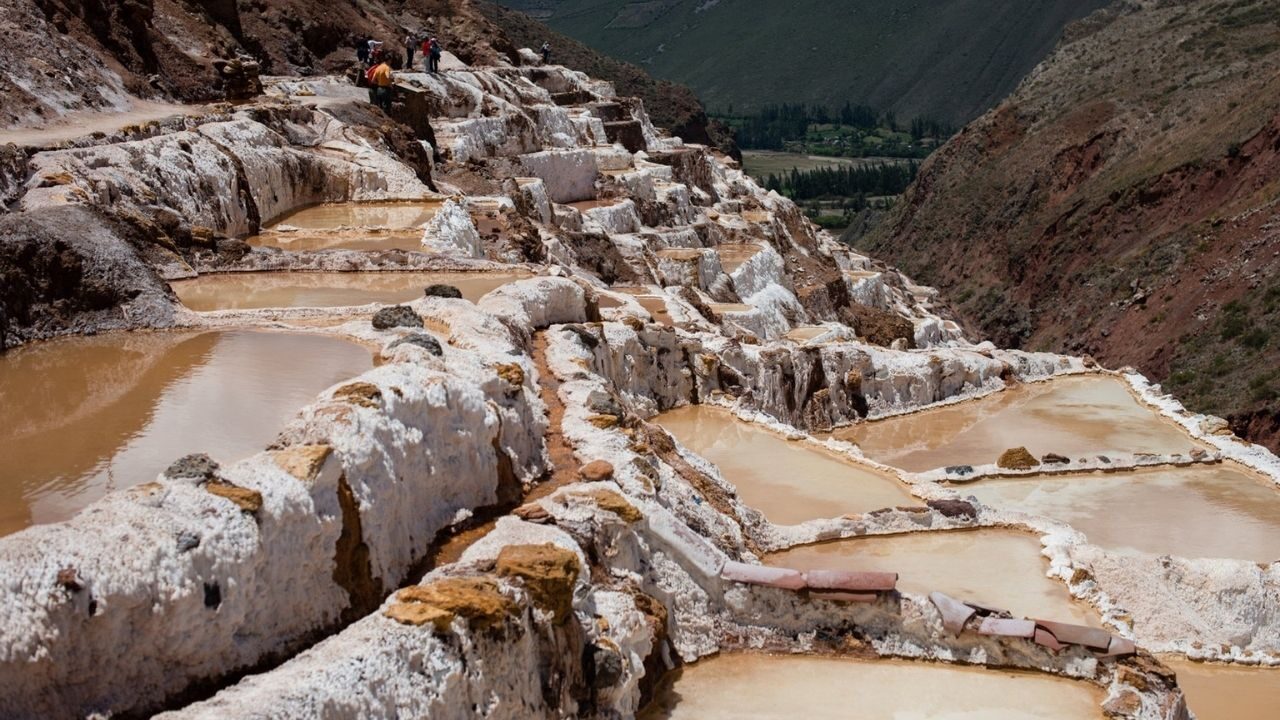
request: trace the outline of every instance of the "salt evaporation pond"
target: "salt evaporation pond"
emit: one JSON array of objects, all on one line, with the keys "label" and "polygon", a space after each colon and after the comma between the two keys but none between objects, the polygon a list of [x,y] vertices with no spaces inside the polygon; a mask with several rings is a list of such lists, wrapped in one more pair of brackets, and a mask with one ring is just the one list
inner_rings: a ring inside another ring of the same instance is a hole
[{"label": "salt evaporation pond", "polygon": [[1199,720],[1273,720],[1280,715],[1280,668],[1230,666],[1221,664],[1201,663],[1179,658],[1161,657],[1163,662],[1176,671],[1179,686],[1183,689],[1189,707]]},{"label": "salt evaporation pond", "polygon": [[1022,511],[1057,519],[1084,533],[1091,543],[1114,550],[1189,557],[1230,558],[1263,562],[1280,560],[1280,491],[1270,481],[1229,464],[1112,472],[982,480],[959,488],[964,495],[973,495],[986,504],[1003,509]]},{"label": "salt evaporation pond", "polygon": [[1123,380],[1094,374],[1021,385],[974,401],[852,426],[836,432],[835,437],[857,443],[868,458],[916,473],[950,465],[994,463],[1004,450],[1023,445],[1038,458],[1051,452],[1077,459],[1110,453],[1185,453],[1199,445],[1182,429],[1141,404],[1130,394]]},{"label": "salt evaporation pond", "polygon": [[422,250],[422,228],[434,217],[443,201],[426,201],[407,203],[340,203],[317,205],[299,210],[282,217],[264,229],[263,233],[247,239],[248,244],[296,251],[336,249],[363,250]]},{"label": "salt evaporation pond", "polygon": [[759,510],[773,523],[794,524],[817,518],[831,518],[850,513],[863,513],[888,507],[922,504],[907,493],[896,478],[845,461],[811,446],[789,441],[767,430],[742,421],[722,409],[706,406],[689,406],[658,415],[656,421],[687,447],[718,466],[724,478],[735,486],[741,501]]},{"label": "salt evaporation pond", "polygon": [[1047,577],[1048,561],[1042,556],[1040,542],[1035,536],[1011,530],[985,529],[981,530],[942,531],[866,537],[802,546],[767,556],[765,564],[806,571],[822,569],[891,572],[899,573],[898,590],[921,595],[937,590],[961,600],[1011,611],[1015,616],[1038,618],[1101,627],[1101,619],[1091,608],[1072,599],[1063,583]]},{"label": "salt evaporation pond", "polygon": [[753,244],[743,245],[736,245],[722,244],[715,248],[719,256],[720,264],[725,273],[732,273],[761,251],[763,246]]},{"label": "salt evaporation pond", "polygon": [[183,304],[194,311],[286,307],[336,307],[365,305],[370,303],[393,304],[406,302],[422,297],[425,287],[435,284],[448,284],[458,288],[465,299],[474,302],[492,290],[528,276],[514,273],[353,272],[349,273],[277,272],[252,272],[203,275],[193,279],[174,281],[171,286]]},{"label": "salt evaporation pond", "polygon": [[660,686],[652,703],[638,716],[643,720],[795,720],[843,720],[853,717],[863,720],[977,720],[1092,720],[1101,718],[1102,691],[1086,683],[1046,675],[917,662],[747,654],[732,654],[706,658],[680,670],[678,676]]},{"label": "salt evaporation pond", "polygon": [[263,449],[301,408],[326,388],[372,368],[371,351],[339,338],[291,333],[228,331],[224,332],[123,333],[48,341],[0,354],[0,403],[6,418],[0,429],[0,535],[15,532],[32,524],[62,521],[109,491],[152,480],[174,460],[189,453],[204,452],[222,462],[233,462]]}]

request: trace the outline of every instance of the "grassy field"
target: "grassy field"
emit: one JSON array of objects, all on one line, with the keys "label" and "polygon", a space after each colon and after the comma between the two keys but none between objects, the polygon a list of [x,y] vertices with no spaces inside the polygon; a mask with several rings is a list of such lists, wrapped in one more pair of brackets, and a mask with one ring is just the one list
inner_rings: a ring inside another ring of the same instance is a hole
[{"label": "grassy field", "polygon": [[906,163],[911,161],[897,158],[846,158],[826,157],[787,152],[743,150],[743,170],[754,178],[761,181],[770,174],[780,174],[788,173],[793,169],[805,171],[828,167],[856,165]]}]

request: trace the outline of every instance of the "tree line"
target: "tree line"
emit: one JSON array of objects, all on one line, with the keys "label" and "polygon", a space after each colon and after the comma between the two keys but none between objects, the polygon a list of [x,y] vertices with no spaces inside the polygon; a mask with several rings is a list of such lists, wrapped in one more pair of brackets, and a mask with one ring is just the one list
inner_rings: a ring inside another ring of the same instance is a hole
[{"label": "tree line", "polygon": [[766,178],[765,187],[796,200],[862,196],[884,196],[901,194],[916,177],[919,167],[917,162],[903,163],[880,163],[857,165],[839,165],[802,171],[793,168],[790,173],[771,174]]},{"label": "tree line", "polygon": [[942,139],[954,133],[954,128],[946,123],[926,117],[916,117],[904,126],[893,111],[879,112],[870,106],[847,103],[837,108],[818,104],[790,103],[765,105],[757,114],[734,115],[732,105],[721,117],[734,128],[738,145],[745,149],[782,150],[786,142],[805,139],[812,125],[837,125],[868,131],[886,128],[894,132],[908,132],[915,142],[928,138]]}]

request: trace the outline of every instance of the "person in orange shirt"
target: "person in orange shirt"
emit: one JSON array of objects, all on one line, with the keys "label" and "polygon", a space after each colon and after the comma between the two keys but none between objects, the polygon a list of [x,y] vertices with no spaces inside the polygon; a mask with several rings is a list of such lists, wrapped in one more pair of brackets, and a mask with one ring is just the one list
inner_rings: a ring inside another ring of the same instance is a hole
[{"label": "person in orange shirt", "polygon": [[386,112],[390,114],[392,101],[392,85],[393,81],[392,70],[386,59],[382,58],[379,63],[371,69],[368,78],[373,89],[375,102],[380,107]]}]

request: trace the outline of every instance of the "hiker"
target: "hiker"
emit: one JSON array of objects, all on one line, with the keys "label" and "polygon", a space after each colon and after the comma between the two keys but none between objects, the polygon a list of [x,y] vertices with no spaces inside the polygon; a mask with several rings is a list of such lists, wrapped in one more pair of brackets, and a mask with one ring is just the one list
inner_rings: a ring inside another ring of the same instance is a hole
[{"label": "hiker", "polygon": [[368,67],[378,63],[381,57],[383,42],[370,38],[367,43],[368,47]]},{"label": "hiker", "polygon": [[382,57],[377,65],[370,68],[367,75],[375,104],[382,108],[385,112],[390,113],[391,109],[392,89],[392,70],[386,59]]},{"label": "hiker", "polygon": [[550,64],[550,58],[551,48],[548,42],[544,42],[541,47],[540,51],[542,58],[543,64],[546,65]]},{"label": "hiker", "polygon": [[413,64],[414,54],[418,44],[418,40],[412,32],[408,32],[403,41],[407,59],[404,68],[411,69]]},{"label": "hiker", "polygon": [[363,66],[367,67],[369,60],[369,39],[363,36],[359,36],[356,45],[356,51],[358,62]]},{"label": "hiker", "polygon": [[419,49],[420,49],[424,64],[424,72],[431,72],[430,62],[431,50],[434,38],[429,38],[424,36]]},{"label": "hiker", "polygon": [[438,73],[439,69],[439,63],[442,53],[442,48],[440,43],[437,38],[433,37],[429,40],[428,72],[432,74]]}]

